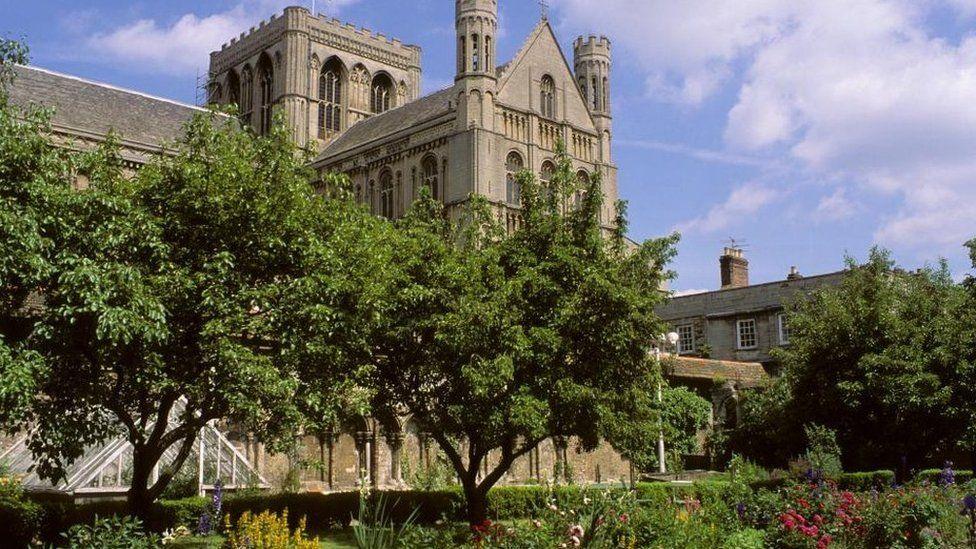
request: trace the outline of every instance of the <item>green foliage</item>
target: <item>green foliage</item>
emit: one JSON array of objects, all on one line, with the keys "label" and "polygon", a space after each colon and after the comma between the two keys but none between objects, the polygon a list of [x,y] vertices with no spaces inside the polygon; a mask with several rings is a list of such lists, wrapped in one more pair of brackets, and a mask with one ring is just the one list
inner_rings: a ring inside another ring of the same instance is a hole
[{"label": "green foliage", "polygon": [[818,425],[811,424],[803,426],[808,443],[805,458],[811,468],[824,478],[836,479],[843,471],[841,463],[841,450],[837,442],[835,432],[831,429]]},{"label": "green foliage", "polygon": [[780,466],[803,450],[803,425],[814,423],[834,430],[848,468],[865,468],[882,464],[900,468],[901,473],[959,445],[967,448],[968,430],[973,423],[976,340],[972,327],[974,299],[953,281],[945,264],[910,273],[897,268],[886,251],[874,249],[865,265],[859,265],[849,258],[847,275],[840,286],[822,289],[795,304],[790,320],[792,345],[775,351],[783,363],[783,377],[743,399],[740,427],[732,435],[731,448],[765,464]]},{"label": "green foliage", "polygon": [[446,489],[456,484],[456,473],[454,469],[441,452],[434,452],[429,465],[419,464],[414,469],[407,457],[403,456],[401,464],[403,476],[412,490],[427,491],[434,491]]},{"label": "green foliage", "polygon": [[[441,206],[426,194],[397,225],[399,260],[387,269],[395,273],[390,301],[385,310],[386,322],[378,341],[378,360],[371,386],[375,386],[374,410],[405,410],[436,440],[460,478],[474,525],[484,519],[486,493],[519,457],[532,450],[540,441],[553,436],[573,436],[584,449],[593,449],[604,435],[629,422],[647,424],[659,417],[646,390],[654,387],[658,371],[647,361],[648,335],[664,331],[653,309],[664,297],[656,289],[670,274],[662,269],[674,253],[674,238],[648,242],[626,254],[619,224],[608,241],[599,222],[603,198],[598,178],[591,182],[578,209],[569,205],[580,184],[565,153],[559,151],[555,176],[545,188],[527,174],[521,174],[524,226],[511,235],[504,235],[483,199],[473,197],[462,211],[445,216]],[[487,453],[501,456],[485,476],[478,475]]]},{"label": "green foliage", "polygon": [[741,455],[735,453],[729,462],[727,469],[732,481],[748,485],[760,481],[767,480],[770,475],[765,469]]},{"label": "green foliage", "polygon": [[380,494],[371,500],[366,495],[360,498],[359,512],[357,522],[353,527],[358,549],[384,549],[400,547],[405,534],[411,529],[419,510],[415,508],[412,513],[403,520],[395,522],[393,514],[389,511],[385,494]]},{"label": "green foliage", "polygon": [[37,504],[19,497],[4,495],[0,497],[0,540],[12,547],[26,547],[40,532],[43,519],[43,509]]},{"label": "green foliage", "polygon": [[[187,124],[184,136],[132,177],[125,176],[116,138],[86,153],[50,145],[48,110],[12,108],[0,95],[0,287],[6,289],[0,297],[0,424],[15,431],[31,425],[29,445],[43,477],[55,479],[90,446],[121,434],[134,446],[131,501],[144,515],[181,468],[202,426],[213,419],[232,420],[269,442],[291,439],[303,411],[309,430],[336,423],[337,410],[361,410],[366,398],[357,387],[369,358],[370,327],[374,325],[377,294],[365,275],[380,272],[371,261],[384,250],[368,238],[379,222],[354,205],[338,182],[330,193],[319,195],[309,184],[312,175],[281,124],[267,137],[255,137],[222,113],[200,114]],[[20,62],[16,44],[1,42],[0,59],[5,85],[10,62]],[[167,450],[175,450],[177,459],[150,483],[151,471]],[[75,174],[85,175],[91,186],[83,193],[72,188]]]},{"label": "green foliage", "polygon": [[71,549],[153,549],[160,545],[160,538],[153,534],[147,534],[144,530],[141,522],[135,518],[123,516],[119,517],[97,518],[92,525],[79,525],[72,527],[65,537],[65,545]]},{"label": "green foliage", "polygon": [[865,472],[844,473],[836,477],[836,481],[839,488],[846,490],[861,492],[870,492],[872,489],[881,491],[893,485],[895,481],[895,475],[894,471],[888,470],[881,470],[877,471]]}]

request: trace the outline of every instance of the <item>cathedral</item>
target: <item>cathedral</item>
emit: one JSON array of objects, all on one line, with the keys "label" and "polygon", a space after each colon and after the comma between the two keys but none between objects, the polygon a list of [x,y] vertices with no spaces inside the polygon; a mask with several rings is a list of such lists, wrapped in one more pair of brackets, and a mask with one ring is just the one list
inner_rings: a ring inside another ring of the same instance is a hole
[{"label": "cathedral", "polygon": [[296,142],[317,152],[312,166],[320,172],[338,171],[350,175],[357,198],[377,214],[393,219],[403,214],[425,185],[452,212],[474,194],[486,197],[510,229],[519,225],[520,193],[514,174],[528,168],[544,182],[554,170],[553,158],[557,142],[562,139],[581,180],[600,173],[606,198],[602,219],[611,222],[617,196],[616,169],[611,160],[612,123],[610,93],[611,46],[607,37],[579,37],[573,44],[572,66],[544,16],[508,63],[497,63],[498,0],[456,0],[456,72],[453,86],[421,97],[420,48],[294,7],[232,40],[210,56],[210,102],[239,105],[241,119],[259,133],[269,130],[273,110],[280,109]]}]

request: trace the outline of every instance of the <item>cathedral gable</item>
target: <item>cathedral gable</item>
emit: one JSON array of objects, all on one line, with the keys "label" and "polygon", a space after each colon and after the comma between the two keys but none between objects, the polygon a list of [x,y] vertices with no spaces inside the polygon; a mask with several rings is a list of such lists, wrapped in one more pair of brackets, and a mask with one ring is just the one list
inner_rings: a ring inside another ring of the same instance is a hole
[{"label": "cathedral gable", "polygon": [[501,104],[519,110],[541,113],[540,94],[542,80],[547,76],[554,80],[556,91],[556,121],[564,121],[578,128],[596,132],[595,126],[584,99],[577,84],[576,79],[548,21],[542,21],[529,37],[514,59],[503,68],[499,83],[498,99]]}]

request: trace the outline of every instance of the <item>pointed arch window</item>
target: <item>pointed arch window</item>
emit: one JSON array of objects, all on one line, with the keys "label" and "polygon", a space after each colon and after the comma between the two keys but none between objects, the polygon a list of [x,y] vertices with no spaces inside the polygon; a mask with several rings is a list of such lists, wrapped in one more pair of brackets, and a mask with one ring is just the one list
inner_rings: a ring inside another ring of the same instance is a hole
[{"label": "pointed arch window", "polygon": [[547,75],[542,78],[540,88],[540,108],[542,116],[549,118],[555,118],[555,85],[551,76]]},{"label": "pointed arch window", "polygon": [[524,163],[520,154],[512,150],[508,155],[506,161],[506,203],[517,206],[521,204],[521,191],[520,184],[517,179],[518,174],[524,169]]},{"label": "pointed arch window", "polygon": [[436,200],[441,200],[441,191],[439,183],[438,163],[436,157],[432,156],[428,156],[422,161],[423,184],[430,188],[432,198]]},{"label": "pointed arch window", "polygon": [[238,105],[238,112],[240,112],[240,78],[235,70],[229,70],[227,76],[226,75],[225,86],[226,97],[223,98],[226,105]]},{"label": "pointed arch window", "polygon": [[584,169],[577,172],[577,179],[578,185],[573,197],[574,207],[578,209],[582,204],[584,196],[589,188],[590,178],[589,174]]},{"label": "pointed arch window", "polygon": [[381,215],[388,219],[393,219],[393,176],[391,171],[387,170],[380,177],[380,197]]},{"label": "pointed arch window", "polygon": [[609,112],[609,87],[608,78],[604,76],[603,81],[602,95],[603,105],[603,110]]},{"label": "pointed arch window", "polygon": [[600,103],[598,90],[599,90],[597,77],[592,77],[592,87],[593,91],[592,100],[592,105],[594,110],[600,110]]},{"label": "pointed arch window", "polygon": [[259,131],[262,135],[270,132],[272,126],[273,120],[274,88],[274,71],[272,63],[269,57],[264,56],[259,67],[260,119]]},{"label": "pointed arch window", "polygon": [[394,84],[388,75],[384,74],[379,74],[372,80],[371,95],[371,109],[374,114],[379,114],[387,111],[391,109],[393,104]]},{"label": "pointed arch window", "polygon": [[254,82],[252,70],[250,66],[245,66],[242,72],[242,76],[240,86],[240,118],[243,124],[250,125],[252,116],[253,106],[253,90]]},{"label": "pointed arch window", "polygon": [[581,75],[578,80],[579,87],[585,102],[589,100],[588,88],[586,78]]},{"label": "pointed arch window", "polygon": [[459,39],[459,52],[460,54],[458,60],[458,74],[466,73],[467,51],[467,41],[465,36],[461,36]]},{"label": "pointed arch window", "polygon": [[320,138],[329,137],[341,131],[342,99],[343,84],[342,79],[342,68],[337,59],[333,57],[324,65],[319,78],[319,99],[318,130]]},{"label": "pointed arch window", "polygon": [[484,64],[486,72],[490,71],[492,66],[491,54],[492,48],[492,38],[486,35],[484,38],[485,45],[484,50]]},{"label": "pointed arch window", "polygon": [[552,193],[551,183],[555,172],[555,166],[552,162],[547,160],[542,165],[540,173],[540,179],[543,195],[548,198]]}]

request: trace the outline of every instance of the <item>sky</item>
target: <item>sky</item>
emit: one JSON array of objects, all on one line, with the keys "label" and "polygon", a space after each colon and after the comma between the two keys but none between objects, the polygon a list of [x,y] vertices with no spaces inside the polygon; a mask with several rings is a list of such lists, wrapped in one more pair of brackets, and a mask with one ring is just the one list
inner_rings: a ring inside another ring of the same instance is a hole
[{"label": "sky", "polygon": [[[629,202],[631,236],[638,241],[678,231],[682,234],[673,288],[686,293],[719,287],[718,257],[730,238],[745,244],[753,283],[784,279],[792,265],[809,275],[842,269],[847,255],[863,260],[873,245],[886,247],[906,269],[934,265],[943,257],[958,278],[971,271],[963,243],[976,235],[976,0],[549,0],[549,17],[571,62],[573,38],[581,34],[605,34],[613,41],[614,162],[618,165],[620,196]],[[198,101],[197,76],[207,74],[208,52],[289,4],[312,6],[312,1],[246,0],[0,0],[0,35],[25,39],[38,66],[190,103]],[[451,84],[454,74],[453,2],[449,0],[317,0],[316,10],[423,47],[424,90],[430,92]],[[534,0],[500,0],[499,60],[511,58],[540,18],[543,7]]]}]

